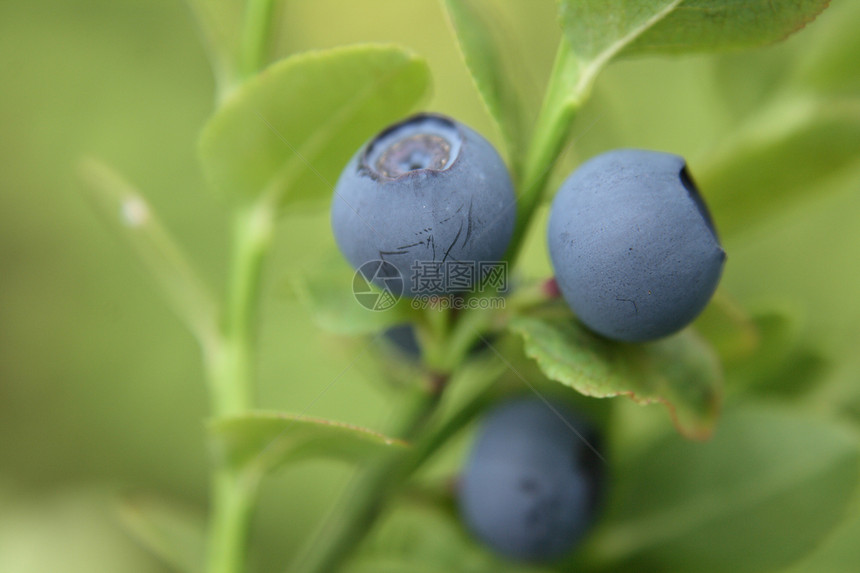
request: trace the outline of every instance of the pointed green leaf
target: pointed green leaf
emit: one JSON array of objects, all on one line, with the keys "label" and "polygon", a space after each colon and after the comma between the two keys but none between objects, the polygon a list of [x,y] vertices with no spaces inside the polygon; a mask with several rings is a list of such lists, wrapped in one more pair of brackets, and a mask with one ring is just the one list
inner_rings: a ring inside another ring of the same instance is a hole
[{"label": "pointed green leaf", "polygon": [[216,299],[191,263],[189,258],[160,221],[157,215],[142,194],[113,169],[98,160],[87,159],[80,162],[79,168],[87,198],[96,210],[133,251],[162,291],[168,304],[204,346],[211,345],[217,334],[217,308]]},{"label": "pointed green leaf", "polygon": [[727,412],[711,442],[694,444],[670,435],[635,460],[618,469],[615,495],[609,516],[591,548],[595,557],[612,565],[610,570],[629,571],[645,570],[705,573],[774,571],[793,562],[815,548],[843,519],[846,506],[857,486],[860,457],[856,436],[851,430],[832,422],[802,416],[795,410],[748,408]]},{"label": "pointed green leaf", "polygon": [[560,6],[560,19],[569,45],[579,70],[580,82],[591,82],[602,67],[622,51],[626,54],[641,52],[677,52],[749,47],[775,42],[801,28],[816,17],[827,5],[830,0],[800,0],[789,2],[775,2],[770,0],[636,0],[562,0]]},{"label": "pointed green leaf", "polygon": [[202,166],[212,186],[227,195],[251,200],[264,194],[281,204],[321,203],[329,200],[340,172],[352,154],[374,133],[409,113],[426,94],[429,86],[429,70],[424,61],[396,46],[358,45],[296,55],[274,64],[244,84],[220,107],[204,128],[199,145]]},{"label": "pointed green leaf", "polygon": [[570,387],[585,395],[599,398],[626,396],[641,404],[660,402],[667,407],[679,431],[689,438],[703,439],[710,436],[717,418],[721,399],[722,380],[719,365],[711,349],[689,330],[659,341],[643,344],[615,343],[594,335],[571,319],[546,319],[522,316],[511,320],[510,329],[524,338],[526,355],[536,360],[541,370],[547,377]]},{"label": "pointed green leaf", "polygon": [[141,544],[163,560],[167,564],[185,573],[202,573],[205,569],[205,537],[206,523],[203,514],[153,495],[136,493],[126,495],[121,498],[118,508],[121,521],[126,528]]},{"label": "pointed green leaf", "polygon": [[508,155],[515,166],[521,160],[525,144],[525,132],[523,99],[519,91],[518,73],[508,53],[511,34],[505,31],[502,21],[495,12],[498,6],[484,0],[444,0],[448,15],[456,34],[461,52],[485,105],[500,129],[508,148]]},{"label": "pointed green leaf", "polygon": [[770,107],[768,112],[760,115],[748,122],[717,151],[695,168],[696,175],[706,196],[720,232],[726,235],[741,231],[785,207],[819,191],[828,178],[857,163],[860,152],[860,99],[834,101],[792,100]]},{"label": "pointed green leaf", "polygon": [[210,431],[218,455],[231,466],[237,468],[254,468],[262,472],[271,471],[285,463],[298,461],[313,457],[326,457],[352,462],[361,462],[392,449],[401,449],[408,446],[403,442],[364,428],[343,423],[297,415],[263,411],[212,421]]},{"label": "pointed green leaf", "polygon": [[[627,53],[644,52],[676,53],[756,47],[776,42],[803,28],[828,6],[830,0],[795,0],[789,1],[759,0],[685,0],[673,9],[671,13],[640,36],[628,48]],[[646,0],[624,2],[631,5],[649,5],[657,3]]]}]

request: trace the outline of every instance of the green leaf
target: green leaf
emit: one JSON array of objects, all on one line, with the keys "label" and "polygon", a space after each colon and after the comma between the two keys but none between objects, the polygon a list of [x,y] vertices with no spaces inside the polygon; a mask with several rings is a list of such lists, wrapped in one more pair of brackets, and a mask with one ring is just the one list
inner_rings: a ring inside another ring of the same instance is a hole
[{"label": "green leaf", "polygon": [[860,77],[856,72],[856,63],[860,57],[860,35],[856,34],[858,18],[860,18],[860,3],[852,2],[834,2],[825,16],[809,33],[813,37],[804,43],[802,53],[798,53],[793,63],[797,72],[794,80],[802,86],[813,88],[816,93],[826,93],[836,95],[856,95],[860,90]]},{"label": "green leaf", "polygon": [[860,53],[860,37],[856,33],[856,23],[860,14],[860,3],[833,3],[822,16],[800,38],[762,50],[727,53],[714,60],[713,87],[724,95],[724,102],[741,122],[739,128],[758,117],[766,106],[795,92],[817,94],[820,99],[854,97],[860,92],[860,76],[854,72]]},{"label": "green leaf", "polygon": [[586,77],[594,75],[616,55],[623,51],[627,54],[642,52],[678,52],[751,47],[774,42],[784,38],[815,18],[828,4],[830,0],[800,0],[780,3],[768,0],[561,0],[560,17],[567,41]]},{"label": "green leaf", "polygon": [[710,436],[718,415],[721,398],[722,380],[719,365],[711,349],[689,330],[659,341],[643,344],[615,343],[592,334],[570,318],[548,319],[521,316],[511,320],[510,329],[524,338],[526,355],[536,360],[542,372],[549,378],[572,388],[585,395],[600,398],[626,396],[641,404],[661,403],[666,406],[680,432],[689,438],[704,439]]},{"label": "green leaf", "polygon": [[205,537],[206,523],[203,514],[153,495],[137,493],[124,495],[119,501],[118,509],[121,522],[132,536],[166,563],[180,571],[187,573],[201,573],[205,568]]},{"label": "green leaf", "polygon": [[852,506],[849,517],[845,521],[832,535],[812,553],[795,565],[787,569],[782,573],[855,573],[860,562],[860,545],[857,541],[860,537],[860,507],[856,501]]},{"label": "green leaf", "polygon": [[785,398],[800,398],[816,387],[826,379],[827,374],[831,372],[833,364],[829,355],[824,350],[804,345],[796,348],[777,370],[757,380],[750,390],[761,395]]},{"label": "green leaf", "polygon": [[646,570],[705,573],[730,571],[741,573],[769,571],[786,566],[816,547],[844,517],[845,507],[857,487],[860,458],[856,435],[840,425],[799,415],[797,411],[775,409],[749,408],[726,412],[715,436],[709,443],[695,444],[670,436],[654,445],[652,449],[616,472],[619,479],[610,515],[592,547],[594,557],[614,564],[611,570],[638,571]]},{"label": "green leaf", "polygon": [[[91,482],[86,485],[66,482],[59,487],[36,488],[30,483],[7,489],[12,481],[23,482],[6,473],[2,479],[4,492],[0,514],[0,571],[7,573],[44,573],[48,572],[77,573],[165,573],[176,569],[167,569],[129,536],[119,524],[115,510],[116,498]],[[195,573],[202,573],[202,569],[195,569]]]},{"label": "green leaf", "polygon": [[338,176],[352,154],[371,136],[382,128],[409,113],[425,95],[429,86],[429,70],[424,61],[395,46],[359,45],[297,55],[274,64],[244,84],[220,107],[204,128],[199,145],[202,166],[212,186],[227,195],[252,200],[264,194],[280,205],[323,202],[330,199]]},{"label": "green leaf", "polygon": [[730,365],[732,374],[739,374],[749,368],[746,375],[750,378],[757,378],[778,367],[797,345],[800,339],[803,318],[801,309],[789,304],[782,304],[771,308],[755,311],[751,317],[760,338],[760,344],[755,354],[748,361],[735,365]]},{"label": "green leaf", "polygon": [[[750,48],[777,42],[803,28],[828,6],[830,0],[795,0],[791,1],[757,0],[683,0],[668,15],[632,42],[627,53],[655,52],[662,53],[678,53],[713,50]],[[641,0],[623,3],[636,6],[649,6],[659,3],[652,0]]]},{"label": "green leaf", "polygon": [[447,573],[451,570],[444,566],[417,562],[411,559],[403,558],[389,558],[380,557],[372,558],[358,559],[343,568],[345,573]]},{"label": "green leaf", "polygon": [[696,329],[715,348],[723,363],[736,362],[750,356],[758,347],[760,343],[760,335],[754,322],[743,310],[739,305],[732,300],[723,291],[717,291],[708,305],[695,321],[694,325]]},{"label": "green leaf", "polygon": [[602,65],[650,28],[671,14],[684,0],[561,0],[560,5],[560,18],[566,37],[575,56],[582,62],[592,62]]},{"label": "green leaf", "polygon": [[87,198],[97,212],[132,250],[160,288],[167,302],[176,314],[196,336],[204,347],[211,347],[217,335],[217,306],[214,296],[193,267],[188,257],[160,221],[157,215],[141,193],[114,170],[98,160],[88,159],[80,161],[79,168],[80,174],[85,183],[83,187]]},{"label": "green leaf", "polygon": [[830,177],[851,166],[857,165],[860,152],[860,99],[822,101],[795,99],[771,107],[764,113],[744,124],[738,132],[694,170],[708,201],[720,233],[730,235],[751,226],[783,208],[815,194]]},{"label": "green leaf", "polygon": [[291,280],[292,290],[308,310],[313,321],[321,328],[332,333],[346,335],[358,335],[376,333],[389,327],[411,321],[412,313],[410,299],[401,299],[390,308],[382,310],[373,310],[365,306],[373,301],[368,299],[358,300],[353,292],[353,282],[356,272],[348,266],[339,254],[327,260],[324,271],[311,275],[300,275]]},{"label": "green leaf", "polygon": [[526,144],[526,128],[524,120],[523,99],[519,91],[519,82],[514,80],[521,77],[507,52],[512,34],[506,30],[496,11],[499,6],[483,0],[444,0],[448,15],[456,34],[461,52],[478,90],[489,112],[496,122],[506,142],[509,156],[516,172]]},{"label": "green leaf", "polygon": [[792,398],[801,395],[822,379],[832,364],[825,352],[802,339],[800,311],[784,304],[782,307],[759,312],[753,315],[752,320],[759,335],[760,342],[755,353],[747,356],[742,360],[726,362],[726,376],[732,386],[745,392],[774,397]]},{"label": "green leaf", "polygon": [[712,58],[713,76],[712,83],[716,92],[722,96],[722,103],[732,113],[732,117],[737,123],[734,129],[741,128],[747,121],[752,121],[785,90],[798,64],[799,49],[809,45],[809,37],[805,35],[801,43],[787,43],[761,50],[736,52],[728,52]]},{"label": "green leaf", "polygon": [[370,430],[348,424],[298,415],[259,411],[239,416],[215,420],[210,425],[210,433],[214,441],[216,452],[226,463],[235,468],[251,468],[261,472],[272,471],[284,463],[298,461],[313,457],[326,457],[352,462],[361,462],[392,449],[406,448],[406,443]]},{"label": "green leaf", "polygon": [[547,570],[501,558],[476,543],[457,519],[451,519],[450,513],[437,511],[424,506],[405,506],[401,504],[386,519],[379,524],[356,556],[343,570],[349,573],[445,573],[455,571],[459,573],[528,573]]}]

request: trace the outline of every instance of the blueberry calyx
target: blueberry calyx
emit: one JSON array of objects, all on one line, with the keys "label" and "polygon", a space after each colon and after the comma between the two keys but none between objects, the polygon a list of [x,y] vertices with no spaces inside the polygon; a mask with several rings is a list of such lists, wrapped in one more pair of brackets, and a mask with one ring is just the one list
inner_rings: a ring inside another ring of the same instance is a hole
[{"label": "blueberry calyx", "polygon": [[366,148],[360,162],[359,169],[364,170],[376,177],[384,179],[394,179],[424,171],[439,172],[449,169],[459,157],[463,139],[455,124],[443,116],[432,114],[418,114],[388,128],[378,135]]}]

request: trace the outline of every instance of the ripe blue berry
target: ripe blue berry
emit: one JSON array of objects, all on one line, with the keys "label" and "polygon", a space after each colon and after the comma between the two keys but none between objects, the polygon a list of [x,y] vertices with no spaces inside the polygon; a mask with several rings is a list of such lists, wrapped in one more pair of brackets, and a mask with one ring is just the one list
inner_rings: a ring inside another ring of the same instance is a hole
[{"label": "ripe blue berry", "polygon": [[395,265],[403,280],[403,295],[446,295],[455,290],[416,271],[436,264],[453,263],[476,266],[481,262],[499,261],[504,254],[512,235],[515,219],[515,198],[512,183],[503,160],[489,142],[467,126],[440,115],[420,114],[387,128],[360,149],[346,166],[337,184],[331,210],[332,229],[339,249],[355,269],[373,260],[385,260]]},{"label": "ripe blue berry", "polygon": [[592,430],[560,403],[528,398],[508,402],[494,409],[482,423],[462,474],[458,490],[459,511],[468,528],[483,542],[498,553],[518,560],[536,562],[555,560],[570,552],[587,532],[595,517],[604,483],[604,463],[593,448],[597,446]]},{"label": "ripe blue berry", "polygon": [[690,177],[684,159],[668,153],[631,149],[606,152],[586,162],[563,183],[552,205],[548,231],[549,250],[559,287],[569,306],[585,325],[606,337],[627,341],[645,341],[667,336],[685,327],[704,309],[716,288],[724,266],[725,256],[708,210]]}]

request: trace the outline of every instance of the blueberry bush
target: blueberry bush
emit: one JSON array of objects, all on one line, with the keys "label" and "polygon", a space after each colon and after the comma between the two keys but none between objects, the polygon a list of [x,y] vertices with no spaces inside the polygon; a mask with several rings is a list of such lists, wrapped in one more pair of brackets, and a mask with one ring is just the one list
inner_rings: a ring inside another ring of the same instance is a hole
[{"label": "blueberry bush", "polygon": [[[74,188],[47,212],[29,213],[35,198],[4,199],[3,235],[30,240],[29,257],[54,249],[76,264],[49,263],[35,276],[20,258],[9,256],[8,322],[0,392],[0,431],[9,446],[0,456],[0,570],[225,573],[636,571],[778,573],[855,571],[860,564],[860,391],[857,215],[860,211],[860,94],[856,5],[825,0],[435,0],[419,1],[187,0],[184,11],[164,3],[0,6],[0,44],[10,87],[0,117],[9,123],[7,188]],[[173,332],[131,270],[127,258],[144,271],[186,332]],[[35,41],[67,37],[75,67],[55,62],[66,44]],[[76,135],[50,138],[50,119]],[[453,272],[441,287],[420,273]]]}]

